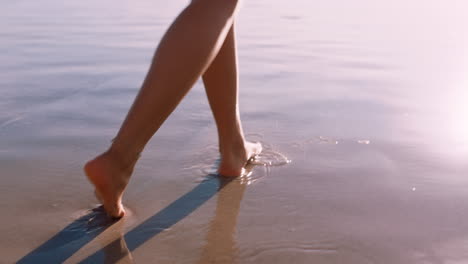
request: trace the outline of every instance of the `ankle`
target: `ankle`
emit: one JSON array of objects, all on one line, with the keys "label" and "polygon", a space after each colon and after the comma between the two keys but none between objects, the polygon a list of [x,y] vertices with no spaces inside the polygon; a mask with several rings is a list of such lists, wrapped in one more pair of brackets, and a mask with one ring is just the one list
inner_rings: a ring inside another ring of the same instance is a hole
[{"label": "ankle", "polygon": [[217,125],[218,131],[218,136],[220,148],[220,152],[224,149],[229,150],[243,148],[245,144],[245,138],[243,132],[242,126],[238,117],[235,122],[231,122],[227,125]]},{"label": "ankle", "polygon": [[220,144],[220,151],[222,155],[243,155],[245,152],[246,147],[245,144],[245,139],[241,138],[235,140],[225,141]]},{"label": "ankle", "polygon": [[140,154],[130,155],[126,154],[113,145],[103,154],[108,157],[111,162],[115,164],[120,169],[125,171],[128,170],[133,170],[133,168],[137,161],[140,156]]}]

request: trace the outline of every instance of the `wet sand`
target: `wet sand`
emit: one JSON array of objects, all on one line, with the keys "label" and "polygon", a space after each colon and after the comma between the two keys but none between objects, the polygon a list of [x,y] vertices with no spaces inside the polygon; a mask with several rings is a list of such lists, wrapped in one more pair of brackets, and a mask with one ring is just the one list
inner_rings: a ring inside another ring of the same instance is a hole
[{"label": "wet sand", "polygon": [[1,263],[357,263],[465,263],[468,259],[467,187],[468,183],[467,60],[466,4],[460,1],[439,2],[367,1],[314,3],[303,0],[272,5],[269,1],[245,1],[238,23],[241,84],[241,113],[248,138],[261,141],[266,147],[264,160],[274,160],[281,153],[293,162],[282,166],[255,166],[250,178],[227,181],[212,175],[218,156],[216,150],[216,130],[202,86],[198,83],[149,144],[140,161],[126,193],[125,203],[130,214],[119,222],[109,222],[100,211],[81,169],[87,159],[106,148],[117,130],[140,85],[156,44],[167,26],[184,5],[186,1],[119,1],[106,8],[104,2],[65,3],[54,0],[6,3],[0,16],[0,171],[3,181],[0,187],[0,243]]}]

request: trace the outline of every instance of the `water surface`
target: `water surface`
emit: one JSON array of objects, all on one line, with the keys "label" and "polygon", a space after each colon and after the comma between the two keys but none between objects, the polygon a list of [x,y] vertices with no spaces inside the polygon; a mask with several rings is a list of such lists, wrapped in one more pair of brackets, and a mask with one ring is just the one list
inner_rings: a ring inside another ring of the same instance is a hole
[{"label": "water surface", "polygon": [[[187,1],[68,1],[43,0],[4,2],[0,16],[0,165],[3,182],[0,189],[2,263],[12,263],[40,249],[41,245],[70,230],[91,236],[70,241],[77,249],[64,245],[61,253],[67,252],[68,263],[90,260],[94,256],[121,257],[122,262],[151,263],[426,263],[464,263],[468,258],[467,192],[468,154],[468,61],[467,4],[461,0],[439,1],[304,1],[245,1],[238,19],[242,119],[249,138],[263,142],[271,153],[281,153],[293,161],[289,165],[276,167],[256,166],[252,172],[253,182],[237,180],[204,193],[197,191],[216,163],[216,130],[202,86],[199,82],[151,141],[144,153],[127,192],[125,202],[132,214],[125,221],[93,233],[79,224],[97,204],[80,168],[87,159],[106,148],[118,129],[144,77],[156,45],[170,23]],[[167,208],[182,208],[189,213],[159,232],[151,221]],[[175,203],[187,195],[202,203],[197,206]],[[135,247],[135,240],[144,241]]]}]

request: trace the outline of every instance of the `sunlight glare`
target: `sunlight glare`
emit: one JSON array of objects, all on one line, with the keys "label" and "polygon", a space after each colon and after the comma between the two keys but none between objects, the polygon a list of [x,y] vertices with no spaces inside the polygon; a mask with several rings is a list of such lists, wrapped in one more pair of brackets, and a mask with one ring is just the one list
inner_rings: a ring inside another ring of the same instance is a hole
[{"label": "sunlight glare", "polygon": [[463,145],[468,145],[468,89],[467,85],[463,85],[465,89],[461,89],[453,96],[450,108],[451,112],[449,116],[449,126],[450,134],[456,141],[465,144]]}]

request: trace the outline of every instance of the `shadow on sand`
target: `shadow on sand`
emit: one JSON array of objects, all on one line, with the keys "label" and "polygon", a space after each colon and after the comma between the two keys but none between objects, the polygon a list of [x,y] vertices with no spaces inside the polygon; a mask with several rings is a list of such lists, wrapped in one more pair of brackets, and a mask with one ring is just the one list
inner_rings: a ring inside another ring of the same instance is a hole
[{"label": "shadow on sand", "polygon": [[[120,237],[93,254],[84,259],[79,263],[115,263],[128,255],[134,250],[156,235],[176,224],[193,212],[231,182],[237,182],[230,178],[208,175],[206,179],[191,190],[145,221],[131,230],[122,237]],[[90,213],[78,219],[69,225],[49,240],[16,262],[20,264],[33,263],[62,263],[88,243],[116,222],[108,218],[101,207],[92,210]],[[236,217],[243,193],[243,188],[242,192],[238,192],[240,196],[235,199],[235,216],[231,214],[227,218]],[[219,213],[220,209],[220,200],[219,199],[214,224],[218,218]],[[235,228],[235,219],[232,228],[230,226],[229,229]],[[208,245],[211,239],[208,238]]]},{"label": "shadow on sand", "polygon": [[81,248],[100,234],[115,223],[117,222],[108,217],[107,217],[102,207],[102,206],[94,209],[88,214],[79,218],[67,226],[57,234],[37,248],[19,260],[17,263],[21,264],[44,263],[62,263]]}]

